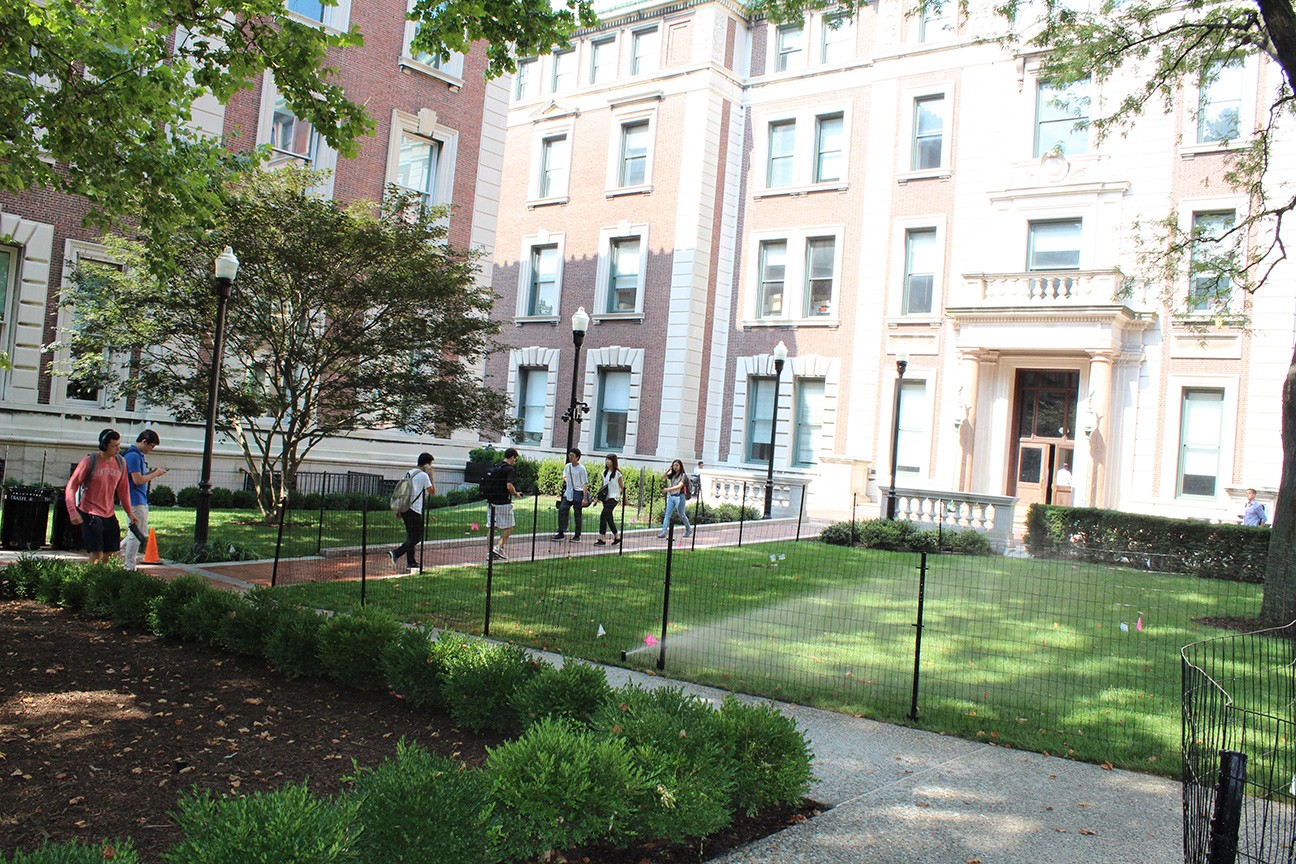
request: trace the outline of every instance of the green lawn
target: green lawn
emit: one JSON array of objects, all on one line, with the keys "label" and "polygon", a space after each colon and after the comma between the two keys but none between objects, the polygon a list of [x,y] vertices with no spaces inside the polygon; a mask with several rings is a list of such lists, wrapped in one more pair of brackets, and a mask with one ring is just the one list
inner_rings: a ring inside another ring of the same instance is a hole
[{"label": "green lawn", "polygon": [[[931,556],[926,581],[918,727],[1167,775],[1177,772],[1180,731],[1180,646],[1222,632],[1193,622],[1207,616],[1249,616],[1258,612],[1260,586],[1067,562]],[[712,550],[679,551],[673,558],[665,675],[896,722],[907,721],[913,681],[919,556],[786,542]],[[618,664],[654,669],[662,647],[644,645],[645,637],[661,638],[665,554],[653,551],[506,564],[493,569],[490,636],[603,662]],[[367,602],[403,619],[477,633],[484,627],[486,587],[484,566],[435,569],[420,577],[374,580],[367,585]],[[310,606],[343,610],[357,607],[356,583],[315,583],[285,589]]]}]

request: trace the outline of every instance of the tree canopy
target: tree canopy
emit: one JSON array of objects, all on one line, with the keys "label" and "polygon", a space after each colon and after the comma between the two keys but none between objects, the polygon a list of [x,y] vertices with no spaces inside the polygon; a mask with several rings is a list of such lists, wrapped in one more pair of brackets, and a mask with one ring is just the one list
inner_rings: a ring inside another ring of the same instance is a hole
[{"label": "tree canopy", "polygon": [[[216,429],[239,444],[252,478],[281,476],[290,485],[303,459],[319,441],[363,428],[393,427],[428,435],[462,427],[500,430],[506,425],[507,397],[483,386],[472,367],[491,350],[498,325],[488,317],[495,295],[477,282],[474,255],[447,247],[444,211],[422,207],[417,195],[392,193],[381,206],[361,201],[345,207],[309,194],[319,173],[289,167],[245,176],[211,231],[192,231],[175,239],[172,276],[160,278],[148,260],[152,247],[115,237],[107,244],[122,269],[85,262],[73,269],[68,303],[76,309],[76,331],[70,335],[78,385],[107,388],[109,397],[133,396],[188,422],[206,418],[215,299],[211,280],[212,262],[226,244],[236,247],[241,263],[231,299]],[[261,490],[262,505],[273,506],[281,490]]]}]

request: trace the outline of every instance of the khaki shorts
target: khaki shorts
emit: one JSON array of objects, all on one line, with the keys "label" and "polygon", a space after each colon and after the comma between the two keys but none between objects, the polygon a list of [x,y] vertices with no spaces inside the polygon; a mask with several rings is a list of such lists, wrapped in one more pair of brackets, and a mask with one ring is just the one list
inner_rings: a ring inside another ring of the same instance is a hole
[{"label": "khaki shorts", "polygon": [[505,504],[499,505],[491,504],[489,507],[494,520],[494,528],[497,531],[515,527],[515,522],[512,504]]}]

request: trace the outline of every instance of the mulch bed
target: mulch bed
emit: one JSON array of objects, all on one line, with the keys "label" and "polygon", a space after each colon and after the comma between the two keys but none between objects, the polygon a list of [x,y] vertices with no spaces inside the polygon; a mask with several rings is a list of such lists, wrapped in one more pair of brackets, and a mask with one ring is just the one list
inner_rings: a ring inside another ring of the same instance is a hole
[{"label": "mulch bed", "polygon": [[[338,793],[354,762],[371,767],[394,755],[396,743],[403,738],[475,767],[484,763],[486,749],[504,740],[460,729],[448,715],[414,712],[390,694],[345,689],[325,680],[288,680],[257,662],[123,630],[115,624],[26,601],[2,601],[0,615],[0,852],[30,851],[44,842],[132,837],[144,861],[154,861],[181,838],[171,816],[180,793],[193,787],[234,795],[273,790],[287,782],[307,780],[316,793]],[[671,864],[705,860],[816,814],[820,806],[808,801],[801,806],[744,819],[701,846],[647,845],[626,850],[580,849],[555,859],[604,864]]]}]

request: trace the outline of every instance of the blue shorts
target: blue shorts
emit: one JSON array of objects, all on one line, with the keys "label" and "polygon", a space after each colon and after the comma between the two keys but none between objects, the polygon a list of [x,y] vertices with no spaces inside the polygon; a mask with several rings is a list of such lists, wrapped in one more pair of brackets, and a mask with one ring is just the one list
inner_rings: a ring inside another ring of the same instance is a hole
[{"label": "blue shorts", "polygon": [[104,517],[92,515],[78,510],[82,519],[81,530],[86,551],[93,553],[99,552],[112,553],[119,551],[121,538],[119,522],[115,514],[111,517]]}]

